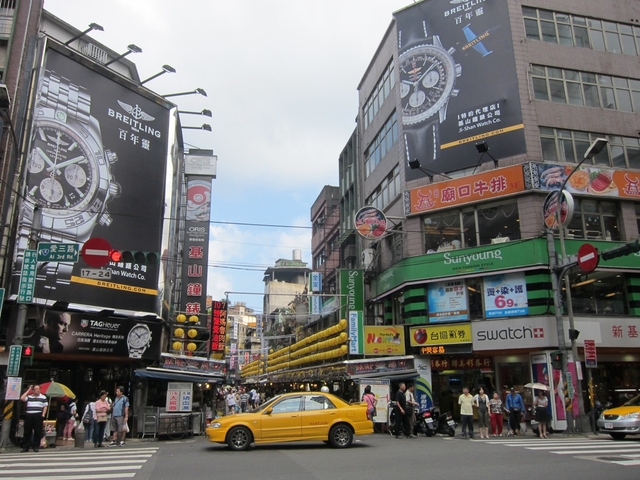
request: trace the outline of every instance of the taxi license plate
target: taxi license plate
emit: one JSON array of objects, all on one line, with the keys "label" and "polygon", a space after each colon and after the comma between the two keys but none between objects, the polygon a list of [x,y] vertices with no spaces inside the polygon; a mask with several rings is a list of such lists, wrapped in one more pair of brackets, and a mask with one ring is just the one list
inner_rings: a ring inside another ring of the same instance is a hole
[{"label": "taxi license plate", "polygon": [[452,426],[456,423],[452,420],[448,420],[450,421],[447,421],[448,425]]},{"label": "taxi license plate", "polygon": [[433,423],[433,419],[432,418],[428,418],[424,420],[427,421],[425,422],[429,424]]},{"label": "taxi license plate", "polygon": [[604,424],[604,428],[607,429],[613,429],[614,427],[613,428],[613,423],[609,423],[605,422]]}]

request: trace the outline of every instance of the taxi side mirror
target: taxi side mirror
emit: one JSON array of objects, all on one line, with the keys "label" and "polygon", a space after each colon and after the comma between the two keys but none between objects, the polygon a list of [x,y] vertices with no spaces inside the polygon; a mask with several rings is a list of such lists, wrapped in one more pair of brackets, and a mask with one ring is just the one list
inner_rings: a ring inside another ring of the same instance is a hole
[{"label": "taxi side mirror", "polygon": [[268,415],[272,413],[273,409],[270,407],[269,407],[265,409],[264,413]]}]

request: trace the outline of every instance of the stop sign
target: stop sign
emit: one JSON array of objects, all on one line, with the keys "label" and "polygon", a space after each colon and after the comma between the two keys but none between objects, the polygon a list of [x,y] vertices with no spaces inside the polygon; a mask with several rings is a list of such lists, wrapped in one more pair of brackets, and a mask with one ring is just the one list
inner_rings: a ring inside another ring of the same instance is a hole
[{"label": "stop sign", "polygon": [[588,273],[594,271],[598,265],[599,261],[599,256],[598,252],[596,248],[590,244],[583,244],[579,249],[577,255],[577,262],[579,267],[584,273]]},{"label": "stop sign", "polygon": [[110,260],[109,254],[111,250],[111,246],[109,242],[102,238],[97,237],[95,238],[91,238],[85,242],[81,250],[81,256],[87,265],[98,268],[107,265]]}]

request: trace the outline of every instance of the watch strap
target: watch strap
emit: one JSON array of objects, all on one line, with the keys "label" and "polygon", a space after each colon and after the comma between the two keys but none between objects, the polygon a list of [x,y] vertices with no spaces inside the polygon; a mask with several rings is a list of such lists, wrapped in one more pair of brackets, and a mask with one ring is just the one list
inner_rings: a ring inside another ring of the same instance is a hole
[{"label": "watch strap", "polygon": [[416,45],[417,44],[423,42],[428,36],[428,30],[425,19],[424,21],[413,21],[400,30],[398,30],[398,51],[401,52]]},{"label": "watch strap", "polygon": [[[419,160],[422,167],[428,169],[430,164],[436,160],[439,149],[439,118],[435,116],[419,127],[413,126],[409,129],[405,129],[404,138],[407,162],[415,159]],[[429,172],[432,174],[439,172]]]},{"label": "watch strap", "polygon": [[39,105],[51,108],[55,110],[64,112],[67,116],[75,119],[85,124],[89,124],[90,120],[91,97],[85,88],[74,84],[64,77],[61,77],[50,71],[46,70],[42,80],[39,99]]}]

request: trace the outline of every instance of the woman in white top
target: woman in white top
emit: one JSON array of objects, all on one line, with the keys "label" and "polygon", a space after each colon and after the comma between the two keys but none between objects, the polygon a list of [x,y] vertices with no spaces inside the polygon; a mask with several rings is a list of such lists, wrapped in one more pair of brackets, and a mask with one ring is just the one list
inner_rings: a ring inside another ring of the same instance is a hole
[{"label": "woman in white top", "polygon": [[543,390],[538,390],[537,395],[534,400],[535,414],[535,418],[538,422],[539,426],[540,438],[547,438],[547,424],[549,419],[548,410],[547,411],[549,401]]}]

